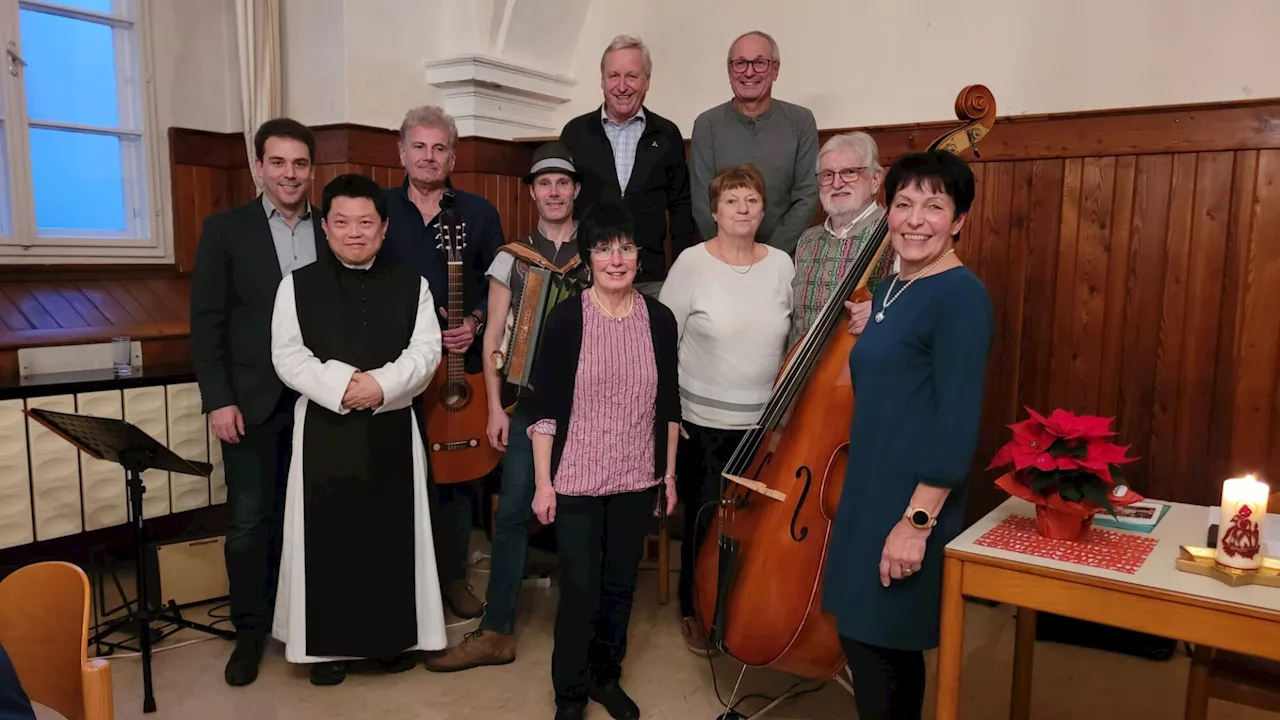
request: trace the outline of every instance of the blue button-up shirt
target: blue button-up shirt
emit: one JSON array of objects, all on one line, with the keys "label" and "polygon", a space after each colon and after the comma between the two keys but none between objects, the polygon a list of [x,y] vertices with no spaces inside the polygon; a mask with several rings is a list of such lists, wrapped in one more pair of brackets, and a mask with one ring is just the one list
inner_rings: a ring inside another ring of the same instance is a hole
[{"label": "blue button-up shirt", "polygon": [[[407,178],[400,186],[384,189],[389,222],[387,234],[379,256],[410,264],[425,279],[438,309],[448,309],[448,274],[447,257],[441,249],[438,223],[439,215],[426,219],[408,196],[409,184]],[[497,209],[485,197],[453,188],[451,183],[446,184],[455,197],[454,211],[466,224],[465,247],[462,252],[463,266],[463,306],[466,312],[487,311],[488,282],[485,273],[505,239]]]},{"label": "blue button-up shirt", "polygon": [[643,109],[623,124],[619,124],[610,119],[602,104],[601,109],[601,121],[612,148],[620,191],[624,196],[634,167],[636,154],[640,138],[646,126],[647,118]]}]

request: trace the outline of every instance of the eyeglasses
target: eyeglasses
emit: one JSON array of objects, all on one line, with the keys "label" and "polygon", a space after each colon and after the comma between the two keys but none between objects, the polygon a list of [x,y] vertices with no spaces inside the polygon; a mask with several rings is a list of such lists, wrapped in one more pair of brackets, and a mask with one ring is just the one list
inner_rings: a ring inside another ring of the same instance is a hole
[{"label": "eyeglasses", "polygon": [[844,168],[837,171],[824,171],[816,173],[816,177],[819,185],[824,186],[831,185],[837,172],[844,183],[849,184],[856,182],[867,169],[867,166],[862,167]]},{"label": "eyeglasses", "polygon": [[638,253],[638,247],[633,244],[627,244],[616,246],[596,246],[591,249],[592,256],[599,259],[604,259],[611,258],[616,249],[624,259],[633,259],[637,257]]},{"label": "eyeglasses", "polygon": [[744,73],[749,65],[758,73],[764,73],[774,65],[775,61],[771,59],[762,59],[748,60],[739,58],[732,60],[729,64],[731,69],[736,73]]}]

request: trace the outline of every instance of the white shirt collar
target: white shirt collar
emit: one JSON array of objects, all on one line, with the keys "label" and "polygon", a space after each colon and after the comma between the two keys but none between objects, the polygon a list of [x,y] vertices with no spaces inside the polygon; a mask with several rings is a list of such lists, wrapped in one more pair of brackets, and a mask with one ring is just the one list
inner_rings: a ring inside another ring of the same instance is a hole
[{"label": "white shirt collar", "polygon": [[372,266],[376,260],[376,255],[365,263],[357,265],[350,264],[340,259],[339,260],[346,268],[353,269],[366,270],[372,267]]},{"label": "white shirt collar", "polygon": [[864,211],[847,224],[838,232],[832,226],[831,218],[829,215],[824,222],[824,226],[827,232],[840,239],[845,239],[852,230],[854,226],[873,213],[879,206],[874,200]]}]

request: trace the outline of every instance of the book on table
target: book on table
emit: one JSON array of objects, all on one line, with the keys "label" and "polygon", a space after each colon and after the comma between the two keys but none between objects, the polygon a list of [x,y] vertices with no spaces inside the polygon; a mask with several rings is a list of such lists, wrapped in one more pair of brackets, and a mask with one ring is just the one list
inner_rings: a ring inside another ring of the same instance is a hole
[{"label": "book on table", "polygon": [[1158,525],[1170,508],[1169,504],[1151,500],[1146,500],[1123,507],[1115,507],[1115,518],[1105,510],[1094,515],[1093,522],[1095,526],[1149,533]]}]

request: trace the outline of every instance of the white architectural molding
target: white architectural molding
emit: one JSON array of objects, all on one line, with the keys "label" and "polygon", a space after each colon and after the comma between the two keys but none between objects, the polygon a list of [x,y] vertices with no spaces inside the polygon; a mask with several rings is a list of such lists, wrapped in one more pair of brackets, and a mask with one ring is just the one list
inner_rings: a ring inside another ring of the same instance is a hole
[{"label": "white architectural molding", "polygon": [[521,137],[559,134],[553,118],[556,109],[571,98],[576,79],[481,54],[469,54],[455,57],[431,60],[424,63],[427,82],[440,90],[445,100],[445,109],[455,118],[461,136],[478,136],[509,140]]}]

